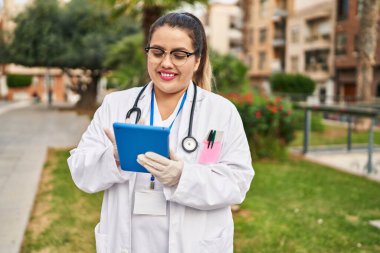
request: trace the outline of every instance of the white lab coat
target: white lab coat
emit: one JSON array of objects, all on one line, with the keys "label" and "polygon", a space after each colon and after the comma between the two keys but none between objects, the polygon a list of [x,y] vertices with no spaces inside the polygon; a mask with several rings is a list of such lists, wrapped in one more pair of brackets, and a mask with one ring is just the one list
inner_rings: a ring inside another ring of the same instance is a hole
[{"label": "white lab coat", "polygon": [[[244,199],[254,175],[249,148],[240,116],[232,103],[220,96],[202,89],[198,87],[197,100],[195,106],[192,134],[197,140],[199,145],[196,151],[189,153],[185,152],[180,143],[175,152],[184,159],[184,168],[178,185],[174,187],[164,187],[164,193],[170,209],[169,236],[169,253],[193,253],[202,252],[228,253],[233,252],[233,237],[234,227],[230,205],[241,203]],[[136,177],[136,173],[121,171],[116,165],[113,154],[113,148],[103,131],[104,127],[111,129],[114,122],[125,122],[126,113],[132,106],[141,88],[133,88],[128,90],[112,93],[106,96],[102,104],[96,112],[92,121],[82,138],[77,148],[71,151],[68,161],[73,180],[79,189],[89,193],[104,191],[104,195],[99,225],[95,226],[96,247],[98,253],[131,253],[131,215],[132,195]],[[203,143],[211,129],[224,132],[221,151],[218,161],[213,164],[199,164],[198,161]],[[179,122],[178,139],[181,143],[183,138],[187,136],[194,89],[192,83],[188,89],[188,95]],[[142,118],[146,118],[149,113],[152,84],[151,82],[140,98],[139,105],[142,111]],[[136,114],[133,113],[133,123]]]}]

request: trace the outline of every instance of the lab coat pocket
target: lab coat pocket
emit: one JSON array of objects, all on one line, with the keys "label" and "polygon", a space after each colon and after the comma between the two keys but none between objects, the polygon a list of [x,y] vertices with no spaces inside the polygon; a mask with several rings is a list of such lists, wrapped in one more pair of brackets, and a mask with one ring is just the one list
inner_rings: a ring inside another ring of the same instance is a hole
[{"label": "lab coat pocket", "polygon": [[224,236],[213,239],[204,240],[200,241],[200,253],[232,253],[233,251],[233,247],[232,238],[229,236]]},{"label": "lab coat pocket", "polygon": [[96,248],[96,252],[99,253],[107,253],[107,235],[99,232],[99,223],[98,223],[95,228],[95,232]]},{"label": "lab coat pocket", "polygon": [[203,141],[202,147],[198,161],[201,164],[212,164],[217,162],[218,161],[221,149],[222,143],[221,141],[215,141],[212,146],[211,148],[211,146],[207,140]]}]

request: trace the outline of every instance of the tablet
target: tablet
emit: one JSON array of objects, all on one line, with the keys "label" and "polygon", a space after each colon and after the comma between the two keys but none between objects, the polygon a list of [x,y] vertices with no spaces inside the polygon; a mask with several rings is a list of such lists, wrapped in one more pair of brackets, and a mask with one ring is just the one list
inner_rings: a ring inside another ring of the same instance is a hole
[{"label": "tablet", "polygon": [[114,123],[113,125],[117,148],[118,151],[121,169],[127,171],[150,173],[136,161],[139,154],[143,154],[149,151],[157,153],[168,158],[169,156],[169,134],[170,132],[168,128],[151,126],[122,123]]}]

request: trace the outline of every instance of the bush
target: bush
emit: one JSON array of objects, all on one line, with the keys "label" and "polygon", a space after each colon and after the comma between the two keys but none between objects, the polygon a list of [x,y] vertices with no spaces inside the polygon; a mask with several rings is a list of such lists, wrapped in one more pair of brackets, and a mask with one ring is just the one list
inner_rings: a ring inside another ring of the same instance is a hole
[{"label": "bush", "polygon": [[144,85],[147,80],[146,69],[146,59],[145,53],[141,45],[143,44],[143,34],[135,34],[133,35],[128,35],[118,42],[111,47],[108,53],[107,58],[105,62],[105,66],[110,69],[114,69],[108,77],[108,83],[107,88],[116,88],[123,89],[138,86]]},{"label": "bush", "polygon": [[316,83],[312,79],[307,76],[299,74],[293,74],[279,73],[271,76],[270,79],[271,88],[273,92],[282,93],[288,93],[292,98],[292,100],[303,100],[314,92],[315,87]]},{"label": "bush", "polygon": [[16,88],[27,87],[31,85],[32,83],[32,78],[34,78],[30,75],[18,75],[14,74],[12,75],[8,75],[7,78],[7,86],[10,88]]},{"label": "bush", "polygon": [[292,105],[289,100],[278,97],[261,97],[254,93],[242,96],[238,94],[230,94],[226,95],[236,106],[241,116],[250,145],[253,158],[272,158],[283,159],[287,157],[286,147],[295,137],[295,117],[293,116]]},{"label": "bush", "polygon": [[213,71],[214,78],[215,84],[215,91],[218,93],[241,92],[247,91],[249,81],[247,75],[248,67],[244,63],[234,56],[230,54],[222,55],[214,51],[210,51],[210,59]]}]

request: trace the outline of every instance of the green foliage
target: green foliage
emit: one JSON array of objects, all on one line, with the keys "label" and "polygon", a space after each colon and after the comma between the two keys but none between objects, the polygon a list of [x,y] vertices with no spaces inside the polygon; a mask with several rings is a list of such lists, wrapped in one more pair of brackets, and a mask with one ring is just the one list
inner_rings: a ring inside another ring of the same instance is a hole
[{"label": "green foliage", "polygon": [[280,93],[289,93],[293,100],[303,100],[314,92],[315,86],[315,81],[307,76],[300,74],[294,74],[278,73],[270,76],[270,82],[272,91]]},{"label": "green foliage", "polygon": [[17,26],[14,32],[14,36],[13,41],[10,46],[10,54],[12,62],[28,66],[57,66],[57,60],[63,49],[65,43],[60,25],[62,22],[62,15],[58,4],[56,0],[36,0],[33,5],[28,6],[26,10],[18,15],[15,20]]},{"label": "green foliage", "polygon": [[120,88],[122,89],[142,85],[146,80],[146,59],[144,51],[142,47],[143,38],[143,34],[137,34],[135,35],[127,36],[112,46],[108,54],[104,65],[111,69],[116,69],[111,74],[108,79],[110,84],[108,88]]},{"label": "green foliage", "polygon": [[11,54],[13,62],[28,66],[47,66],[65,68],[79,68],[91,70],[104,70],[103,62],[104,62],[109,46],[128,34],[137,32],[137,26],[126,18],[122,17],[112,19],[109,15],[111,10],[106,8],[102,5],[95,4],[90,0],[72,0],[63,7],[59,7],[57,0],[36,0],[34,4],[29,7],[15,19],[17,25],[11,47]]},{"label": "green foliage", "polygon": [[0,29],[0,64],[3,64],[8,63],[8,44],[6,43],[6,39],[5,32]]},{"label": "green foliage", "polygon": [[248,69],[246,65],[234,56],[230,54],[224,55],[219,54],[214,51],[210,51],[210,58],[213,70],[216,86],[216,91],[219,93],[242,92],[246,91],[248,87],[248,83],[247,73]]},{"label": "green foliage", "polygon": [[293,116],[292,105],[289,100],[278,97],[261,97],[255,93],[243,96],[236,94],[228,94],[229,99],[234,102],[241,116],[246,134],[249,141],[253,157],[256,158],[273,158],[282,159],[287,158],[286,147],[295,137],[295,117]]},{"label": "green foliage", "polygon": [[[312,112],[311,116],[310,129],[313,132],[323,132],[325,129],[325,127],[323,123],[323,114],[319,112]],[[303,130],[304,128],[304,117],[305,119],[304,111],[302,110],[294,110],[295,124],[296,131],[297,130]]]},{"label": "green foliage", "polygon": [[32,83],[32,76],[28,75],[23,75],[13,74],[11,75],[7,75],[7,86],[11,88],[16,88],[27,87],[31,85]]}]

